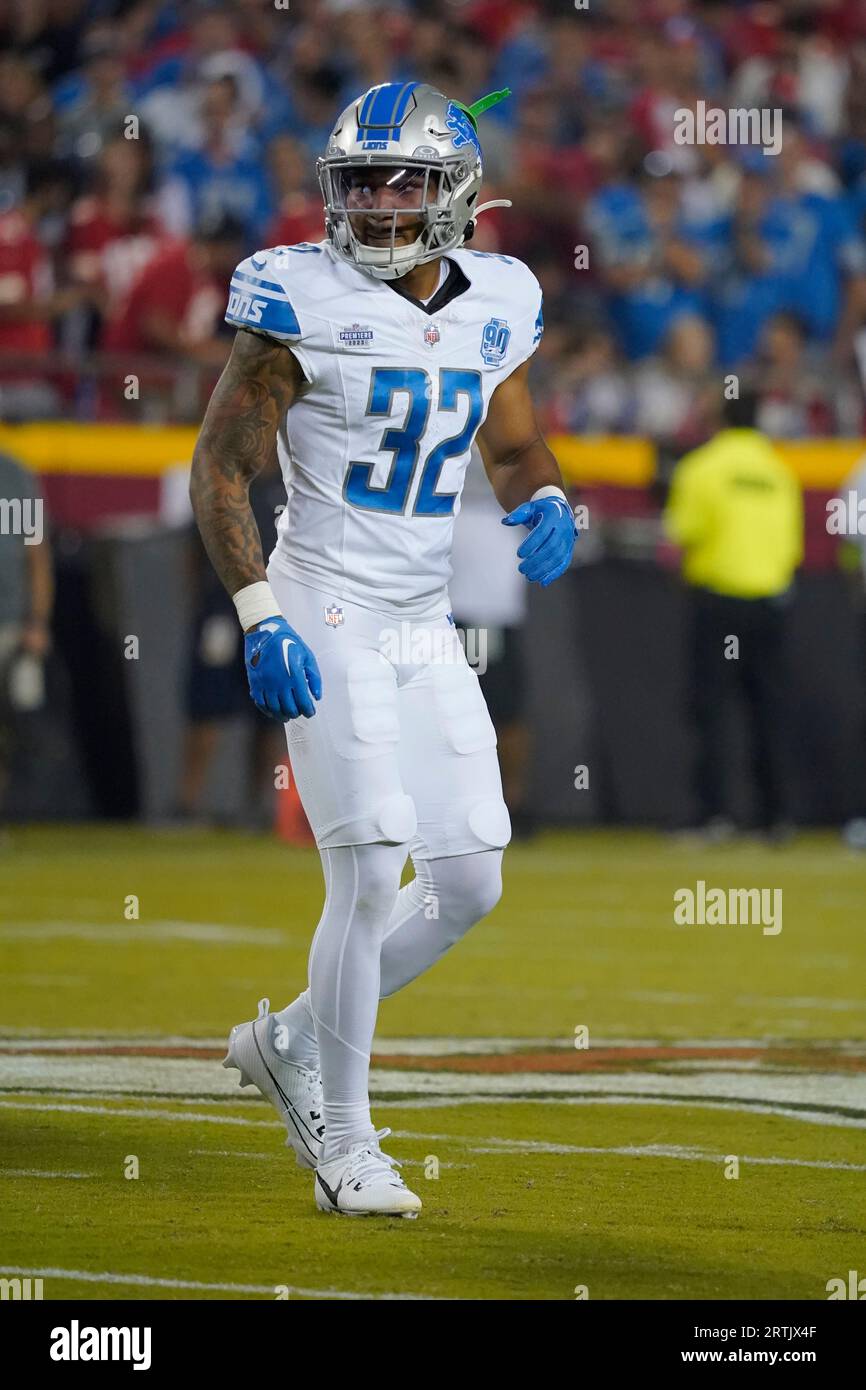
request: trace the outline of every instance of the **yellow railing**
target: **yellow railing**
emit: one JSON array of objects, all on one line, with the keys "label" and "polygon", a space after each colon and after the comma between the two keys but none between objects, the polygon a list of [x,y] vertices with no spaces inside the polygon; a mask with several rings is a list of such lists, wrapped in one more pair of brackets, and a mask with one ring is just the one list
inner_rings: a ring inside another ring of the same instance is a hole
[{"label": "yellow railing", "polygon": [[[36,472],[47,474],[94,474],[156,477],[190,461],[197,433],[194,426],[161,426],[53,422],[0,426],[0,447]],[[554,435],[548,441],[559,461],[565,479],[571,483],[644,487],[655,477],[656,451],[653,442],[635,437],[597,437]],[[778,443],[779,450],[805,488],[831,489],[843,483],[866,452],[866,440],[806,440]]]}]

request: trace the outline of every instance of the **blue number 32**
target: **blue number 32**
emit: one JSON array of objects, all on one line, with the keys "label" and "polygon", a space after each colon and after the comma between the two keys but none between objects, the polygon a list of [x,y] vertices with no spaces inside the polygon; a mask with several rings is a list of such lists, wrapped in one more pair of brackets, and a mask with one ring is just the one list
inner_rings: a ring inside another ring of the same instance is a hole
[{"label": "blue number 32", "polygon": [[[409,402],[402,428],[387,427],[383,433],[378,450],[391,451],[393,458],[387,482],[381,487],[371,485],[372,463],[350,462],[344,490],[347,502],[365,509],[398,514],[404,513],[419,459],[420,443],[428,419],[432,394],[432,384],[428,373],[421,369],[374,368],[366,415],[390,416],[394,395],[399,392],[407,394]],[[480,372],[473,370],[442,369],[440,373],[439,410],[457,411],[460,395],[468,397],[469,405],[466,422],[458,433],[440,442],[429,454],[423,464],[412,515],[427,516],[453,515],[456,493],[437,493],[436,488],[443,465],[447,459],[463,454],[470,446],[480,421],[483,407]]]}]

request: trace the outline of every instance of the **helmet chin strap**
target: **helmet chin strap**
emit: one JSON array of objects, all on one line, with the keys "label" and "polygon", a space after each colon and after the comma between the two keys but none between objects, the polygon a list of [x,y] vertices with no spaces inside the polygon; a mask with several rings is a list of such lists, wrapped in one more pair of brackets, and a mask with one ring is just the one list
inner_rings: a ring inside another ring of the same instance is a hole
[{"label": "helmet chin strap", "polygon": [[[423,249],[416,255],[407,255],[400,261],[392,260],[388,248],[367,247],[364,243],[358,242],[359,252],[371,259],[360,259],[356,262],[360,268],[378,279],[386,280],[396,278],[407,273],[424,260],[432,260],[443,253],[429,247],[426,253]],[[481,213],[495,207],[513,207],[512,201],[508,199],[495,199],[480,205],[475,211],[470,227]],[[413,253],[419,246],[420,237],[415,242],[395,249]],[[383,260],[379,264],[379,256]]]},{"label": "helmet chin strap", "polygon": [[357,242],[358,256],[356,263],[361,269],[379,279],[393,279],[407,273],[417,265],[424,252],[420,237],[415,242],[396,246],[392,249],[366,246],[363,242]]},{"label": "helmet chin strap", "polygon": [[[375,278],[385,280],[397,278],[409,272],[424,259],[428,260],[435,259],[437,254],[444,254],[429,247],[426,253],[423,248],[419,249],[421,237],[405,246],[394,248],[395,252],[401,250],[408,253],[399,260],[392,258],[390,248],[369,247],[358,241],[359,259],[355,262],[359,267]],[[495,199],[484,203],[475,209],[472,222],[483,212],[496,207],[512,207],[512,201],[508,199]]]}]

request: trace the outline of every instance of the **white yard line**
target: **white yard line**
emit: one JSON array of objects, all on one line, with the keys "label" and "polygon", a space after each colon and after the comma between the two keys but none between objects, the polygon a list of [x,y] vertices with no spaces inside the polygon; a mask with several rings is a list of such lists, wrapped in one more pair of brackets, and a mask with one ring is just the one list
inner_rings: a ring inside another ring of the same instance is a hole
[{"label": "white yard line", "polygon": [[10,988],[19,988],[25,986],[32,988],[52,989],[57,988],[80,988],[90,977],[84,974],[25,973],[13,971],[0,973],[0,982]]},{"label": "white yard line", "polygon": [[95,1178],[98,1174],[70,1171],[55,1171],[32,1169],[0,1168],[0,1177],[29,1177],[45,1179],[88,1179]]},{"label": "white yard line", "polygon": [[[0,1052],[25,1049],[34,1052],[72,1052],[85,1049],[152,1047],[198,1050],[217,1050],[225,1047],[228,1034],[206,1039],[171,1035],[86,1035],[42,1036],[30,1029],[3,1028],[6,1036],[0,1037]],[[455,1038],[403,1037],[375,1039],[373,1051],[381,1055],[446,1056],[455,1055],[494,1055],[526,1050],[573,1049],[574,1037],[544,1038]],[[596,1046],[613,1047],[692,1046],[682,1043],[658,1044],[644,1040],[629,1042],[596,1040]],[[754,1047],[763,1044],[743,1044]]]},{"label": "white yard line", "polygon": [[[843,1116],[773,1105],[736,1106],[729,1102],[680,1100],[663,1097],[492,1097],[488,1095],[468,1093],[462,1096],[376,1101],[376,1110],[395,1109],[401,1111],[451,1109],[473,1106],[569,1106],[630,1105],[684,1108],[767,1115],[826,1127],[866,1129],[866,1118]],[[60,1102],[22,1096],[16,1099],[0,1099],[0,1109],[16,1112],[59,1113],[101,1116],[134,1120],[146,1120],[268,1129],[272,1132],[281,1128],[276,1118],[262,1119],[190,1111],[141,1108],[128,1098],[121,1098],[125,1103],[116,1107],[91,1103],[75,1103],[71,1099]],[[224,1103],[216,1100],[201,1101],[191,1097],[178,1097],[178,1103],[220,1105]],[[760,1160],[755,1160],[799,1166],[800,1160]],[[591,1152],[595,1150],[566,1146],[564,1152]],[[106,1100],[113,1098],[104,1096],[92,1098]],[[821,1167],[823,1160],[814,1162]],[[852,1166],[841,1162],[840,1167]],[[534,1141],[523,1141],[527,1146]]]},{"label": "white yard line", "polygon": [[437,1096],[424,1099],[376,1099],[376,1109],[415,1110],[449,1109],[468,1106],[547,1105],[590,1107],[609,1105],[619,1107],[632,1105],[646,1107],[650,1106],[723,1111],[744,1114],[765,1114],[808,1124],[837,1128],[866,1129],[866,1116],[851,1116],[832,1112],[816,1111],[793,1106],[751,1103],[746,1105],[721,1100],[679,1099],[668,1097],[630,1096],[493,1096],[477,1092],[458,1097]]},{"label": "white yard line", "polygon": [[263,1153],[252,1151],[228,1151],[208,1149],[193,1149],[188,1151],[191,1156],[199,1156],[225,1158],[237,1158],[275,1162],[285,1162],[284,1156],[277,1152],[269,1153]]},{"label": "white yard line", "polygon": [[141,1275],[48,1268],[9,1267],[0,1267],[0,1276],[54,1279],[97,1284],[244,1294],[261,1294],[276,1299],[276,1289],[287,1290],[290,1295],[314,1299],[411,1301],[428,1300],[426,1295],[399,1293],[369,1293],[327,1289],[313,1289],[276,1282],[272,1284],[247,1284],[220,1282],[208,1282]]},{"label": "white yard line", "polygon": [[308,938],[278,929],[170,920],[108,923],[88,922],[75,923],[67,921],[49,922],[17,922],[0,925],[0,942],[32,941],[37,942],[65,939],[122,944],[174,940],[210,944],[279,946],[303,944]]},{"label": "white yard line", "polygon": [[[523,1155],[542,1154],[575,1155],[612,1155],[630,1157],[668,1158],[680,1160],[710,1162],[721,1166],[729,1156],[699,1148],[658,1144],[611,1146],[581,1146],[543,1141],[519,1140],[489,1136],[474,1140],[455,1135],[398,1130],[392,1130],[393,1137],[428,1143],[452,1143],[466,1148],[473,1153],[511,1153]],[[770,1156],[737,1155],[741,1163],[866,1172],[866,1165],[843,1161],[815,1160]]]},{"label": "white yard line", "polygon": [[[725,1070],[724,1062],[711,1058],[705,1071],[680,1071],[503,1072],[425,1071],[373,1068],[369,1079],[373,1099],[389,1097],[436,1097],[481,1094],[496,1097],[544,1095],[554,1097],[586,1096],[659,1097],[689,1101],[718,1100],[747,1105],[760,1103],[829,1112],[846,1110],[866,1119],[866,1073]],[[147,1056],[6,1055],[0,1055],[0,1091],[91,1092],[158,1097],[184,1095],[238,1098],[237,1073],[223,1070],[215,1061]]]},{"label": "white yard line", "polygon": [[806,996],[739,995],[735,997],[734,1004],[758,1008],[775,1008],[815,1010],[825,1010],[833,1012],[843,1012],[854,1011],[859,1013],[862,1017],[866,1017],[866,999],[841,999],[833,997]]},{"label": "white yard line", "polygon": [[92,1035],[89,1030],[70,1030],[61,1036],[40,1034],[39,1030],[26,1029],[7,1026],[2,1029],[4,1036],[0,1038],[0,1053],[24,1050],[35,1053],[46,1052],[73,1052],[88,1049],[148,1047],[174,1048],[186,1050],[210,1051],[225,1047],[227,1036],[210,1038],[192,1038],[176,1035],[151,1035],[107,1034]]},{"label": "white yard line", "polygon": [[[194,1050],[217,1050],[225,1046],[227,1034],[208,1038],[168,1035],[113,1033],[94,1034],[87,1030],[67,1030],[60,1036],[54,1031],[0,1025],[0,1052],[17,1050],[71,1052],[77,1049],[126,1048],[150,1046]],[[473,1037],[463,1038],[414,1036],[375,1039],[373,1050],[378,1055],[450,1056],[463,1055],[496,1055],[522,1051],[573,1050],[574,1037]],[[780,1036],[766,1036],[759,1038],[635,1038],[592,1035],[591,1050],[606,1049],[718,1049],[745,1050],[787,1047],[835,1050],[845,1054],[858,1056],[866,1054],[866,1040],[830,1039],[811,1041]],[[786,1005],[797,1001],[783,1000]]]},{"label": "white yard line", "polygon": [[224,1125],[239,1127],[265,1128],[273,1131],[279,1123],[275,1115],[270,1119],[254,1119],[224,1115],[206,1115],[202,1113],[165,1110],[150,1108],[118,1108],[102,1105],[91,1105],[68,1102],[58,1102],[0,1099],[0,1109],[14,1111],[25,1111],[90,1115],[125,1119],[158,1120]]}]

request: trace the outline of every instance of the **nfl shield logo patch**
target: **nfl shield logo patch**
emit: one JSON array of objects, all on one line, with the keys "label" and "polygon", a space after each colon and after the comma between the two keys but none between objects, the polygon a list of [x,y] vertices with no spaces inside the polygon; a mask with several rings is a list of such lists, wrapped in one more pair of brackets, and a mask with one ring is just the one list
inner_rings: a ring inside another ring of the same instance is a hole
[{"label": "nfl shield logo patch", "polygon": [[340,625],[344,622],[344,616],[343,609],[335,605],[331,605],[324,608],[325,623],[333,627]]},{"label": "nfl shield logo patch", "polygon": [[440,340],[441,335],[439,329],[434,323],[424,329],[424,343],[431,347],[435,346]]}]

